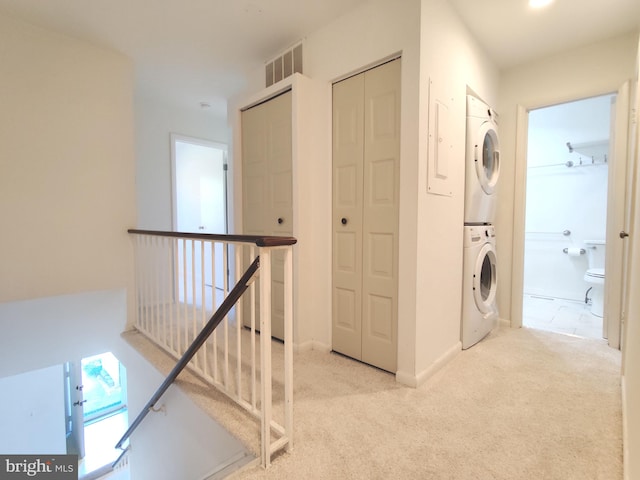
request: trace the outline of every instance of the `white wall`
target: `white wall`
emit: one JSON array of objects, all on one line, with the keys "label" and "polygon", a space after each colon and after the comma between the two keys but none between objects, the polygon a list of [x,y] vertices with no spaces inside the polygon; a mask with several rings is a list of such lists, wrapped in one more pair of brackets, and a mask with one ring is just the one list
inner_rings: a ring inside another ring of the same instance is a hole
[{"label": "white wall", "polygon": [[60,364],[53,366],[14,376],[0,378],[0,411],[0,423],[2,430],[0,437],[0,450],[4,455],[49,454],[66,454],[65,403],[63,376],[63,368]]},{"label": "white wall", "polygon": [[524,231],[524,167],[517,170],[516,163],[522,160],[516,158],[516,126],[517,106],[520,105],[527,109],[540,107],[592,96],[615,92],[624,81],[633,77],[633,69],[637,47],[637,34],[629,34],[606,41],[572,50],[510,69],[502,74],[498,109],[501,115],[500,131],[501,141],[501,180],[499,184],[499,203],[496,221],[497,243],[499,247],[498,277],[500,284],[498,291],[498,307],[501,318],[509,321],[514,314],[511,310],[512,285],[522,280],[512,276],[512,266],[522,265],[522,252],[514,251],[512,233],[519,223],[520,231]]},{"label": "white wall", "polygon": [[[407,331],[407,341],[412,341],[415,352],[415,369],[413,373],[419,381],[423,381],[460,349],[461,292],[462,274],[465,165],[466,96],[468,87],[495,108],[497,101],[499,72],[468,32],[447,2],[438,0],[423,0],[421,14],[422,22],[420,87],[418,137],[418,170],[411,173],[417,181],[415,222],[418,231],[413,252],[407,252],[407,263],[414,262],[416,271],[415,282],[416,326],[414,337]],[[432,83],[430,94],[432,98],[444,102],[449,112],[448,132],[450,148],[449,168],[451,196],[427,194],[428,101],[427,90],[429,79]]]},{"label": "white wall", "polygon": [[[372,0],[306,37],[304,45],[304,74],[316,81],[325,82],[327,87],[320,101],[326,106],[331,104],[331,83],[401,52],[402,58],[400,201],[400,224],[398,359],[398,380],[416,385],[459,349],[462,267],[462,227],[463,217],[465,98],[467,84],[481,92],[488,101],[496,101],[498,73],[476,45],[445,0]],[[450,103],[453,150],[451,167],[452,197],[440,197],[426,194],[426,158],[429,76],[443,86],[441,99]],[[305,236],[324,239],[319,255],[330,260],[331,238],[331,192],[330,123],[324,130],[311,132],[321,138],[326,155],[319,170],[314,194],[319,220]],[[325,286],[313,300],[330,312],[331,260],[318,269],[307,273],[321,278]],[[331,345],[330,313],[321,318],[313,333],[315,343]],[[261,90],[263,73],[261,69],[254,76],[247,96]]]},{"label": "white wall", "polygon": [[129,60],[120,54],[0,15],[0,103],[2,110],[0,121],[0,215],[3,223],[3,234],[0,239],[0,301],[11,301],[84,291],[132,286],[132,261],[130,241],[126,230],[135,224],[134,164],[132,98],[133,69]]},{"label": "white wall", "polygon": [[113,348],[114,339],[118,339],[126,324],[127,316],[126,291],[122,289],[89,292],[14,302],[0,303],[0,351],[0,378],[26,372],[109,351]]},{"label": "white wall", "polygon": [[172,185],[171,144],[170,137],[172,133],[225,144],[230,143],[230,133],[226,118],[218,118],[207,110],[197,109],[181,109],[160,103],[157,99],[151,99],[137,92],[134,105],[135,114],[136,181],[138,228],[165,231],[172,230]]}]

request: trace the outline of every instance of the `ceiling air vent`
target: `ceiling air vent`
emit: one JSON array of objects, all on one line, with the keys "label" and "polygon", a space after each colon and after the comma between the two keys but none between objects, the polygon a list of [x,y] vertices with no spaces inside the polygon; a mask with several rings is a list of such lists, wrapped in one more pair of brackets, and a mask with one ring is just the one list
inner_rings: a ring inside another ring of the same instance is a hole
[{"label": "ceiling air vent", "polygon": [[266,64],[265,70],[266,88],[277,82],[295,73],[302,73],[302,43],[296,45],[271,61]]}]

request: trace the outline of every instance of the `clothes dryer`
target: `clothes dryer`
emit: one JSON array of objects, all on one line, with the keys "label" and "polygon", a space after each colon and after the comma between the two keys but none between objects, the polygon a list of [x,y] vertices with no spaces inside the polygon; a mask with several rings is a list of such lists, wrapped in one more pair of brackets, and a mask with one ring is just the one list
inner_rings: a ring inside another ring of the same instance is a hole
[{"label": "clothes dryer", "polygon": [[473,95],[467,95],[466,153],[465,198],[465,205],[464,224],[493,224],[497,205],[496,200],[496,188],[499,177],[500,163],[497,114],[494,110]]},{"label": "clothes dryer", "polygon": [[497,325],[498,315],[496,301],[497,279],[495,240],[495,231],[493,226],[487,225],[464,226],[464,246],[462,307],[461,330],[462,349],[467,349],[481,340]]}]

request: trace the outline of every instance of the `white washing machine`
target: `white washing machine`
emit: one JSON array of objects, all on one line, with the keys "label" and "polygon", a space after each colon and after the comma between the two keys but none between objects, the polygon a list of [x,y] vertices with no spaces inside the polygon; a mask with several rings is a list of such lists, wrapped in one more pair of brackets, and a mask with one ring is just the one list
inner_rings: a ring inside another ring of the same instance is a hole
[{"label": "white washing machine", "polygon": [[466,155],[465,205],[464,224],[493,224],[496,208],[496,188],[499,176],[500,165],[499,142],[497,130],[498,120],[496,112],[483,102],[472,95],[467,95]]},{"label": "white washing machine", "polygon": [[498,315],[496,301],[497,277],[494,227],[490,225],[470,225],[464,227],[464,249],[461,336],[462,348],[467,349],[481,340],[497,325]]}]

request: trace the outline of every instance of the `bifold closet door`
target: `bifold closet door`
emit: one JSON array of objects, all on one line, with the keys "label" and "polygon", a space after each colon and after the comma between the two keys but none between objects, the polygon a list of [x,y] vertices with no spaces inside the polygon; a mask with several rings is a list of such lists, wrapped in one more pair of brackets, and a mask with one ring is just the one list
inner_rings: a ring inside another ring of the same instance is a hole
[{"label": "bifold closet door", "polygon": [[[289,91],[276,97],[242,112],[241,117],[242,131],[243,233],[250,235],[268,235],[293,236],[292,175],[292,125],[291,92]],[[272,335],[277,338],[284,339],[284,252],[275,252],[272,256]],[[249,325],[248,304],[245,299],[245,325]]]},{"label": "bifold closet door", "polygon": [[398,228],[400,125],[400,60],[395,60],[381,66],[335,84],[333,90],[333,289],[332,348],[336,351],[394,373],[397,365]]}]

